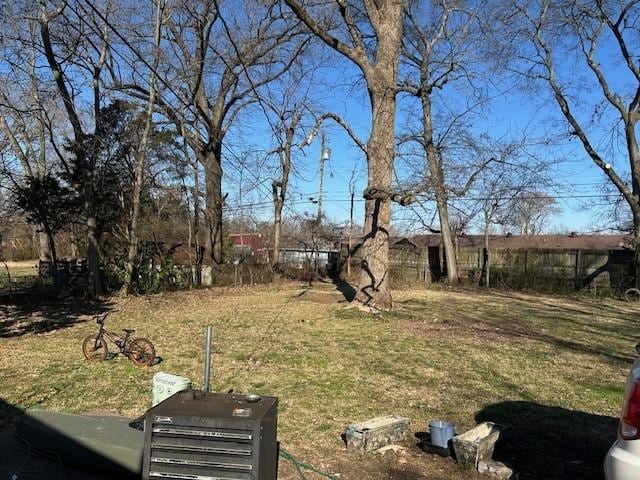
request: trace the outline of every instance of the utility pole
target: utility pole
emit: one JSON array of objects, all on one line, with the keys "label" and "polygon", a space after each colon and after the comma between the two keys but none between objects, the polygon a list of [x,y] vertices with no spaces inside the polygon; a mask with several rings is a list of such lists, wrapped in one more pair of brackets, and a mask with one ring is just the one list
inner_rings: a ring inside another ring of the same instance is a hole
[{"label": "utility pole", "polygon": [[321,139],[321,154],[320,158],[319,179],[319,195],[318,199],[317,220],[319,226],[322,222],[323,210],[323,186],[324,168],[324,164],[330,157],[330,149],[326,145],[326,137],[324,132],[322,132]]},{"label": "utility pole", "polygon": [[[323,202],[323,188],[324,168],[324,164],[330,157],[330,150],[326,145],[326,136],[323,130],[321,137],[321,150],[319,170],[319,191],[317,211],[317,217],[314,228],[315,232],[311,235],[317,236],[321,227],[323,214],[322,206]],[[317,238],[314,238],[314,258],[315,272],[318,273],[319,249]]]}]

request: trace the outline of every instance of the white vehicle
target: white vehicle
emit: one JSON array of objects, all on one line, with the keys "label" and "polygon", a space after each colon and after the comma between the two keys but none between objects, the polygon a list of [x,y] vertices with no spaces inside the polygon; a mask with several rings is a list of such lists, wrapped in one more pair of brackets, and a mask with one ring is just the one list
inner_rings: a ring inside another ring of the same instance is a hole
[{"label": "white vehicle", "polygon": [[[604,467],[606,480],[640,480],[640,357],[637,357],[633,364],[626,383],[624,400],[617,440],[610,449],[605,459]],[[640,356],[640,343],[635,349]]]}]

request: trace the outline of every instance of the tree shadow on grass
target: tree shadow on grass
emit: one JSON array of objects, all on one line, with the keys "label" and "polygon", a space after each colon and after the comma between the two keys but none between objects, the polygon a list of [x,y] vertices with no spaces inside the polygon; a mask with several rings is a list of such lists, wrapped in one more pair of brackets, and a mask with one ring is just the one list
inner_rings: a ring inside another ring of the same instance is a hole
[{"label": "tree shadow on grass", "polygon": [[337,290],[343,295],[347,302],[351,302],[355,298],[356,290],[347,282],[338,275],[332,275],[332,281],[336,287]]},{"label": "tree shadow on grass", "polygon": [[518,473],[520,479],[601,479],[603,475],[603,464],[606,453],[616,438],[618,419],[610,417],[523,401],[507,401],[487,406],[475,415],[476,422],[491,421],[508,427],[502,432],[495,449],[493,458],[509,465]]},{"label": "tree shadow on grass", "polygon": [[82,299],[70,299],[58,300],[36,299],[25,297],[17,297],[8,303],[0,304],[0,338],[8,338],[17,337],[27,334],[40,334],[70,327],[76,324],[86,322],[91,316],[104,313],[111,310],[111,302],[107,300],[96,300],[90,301]]}]

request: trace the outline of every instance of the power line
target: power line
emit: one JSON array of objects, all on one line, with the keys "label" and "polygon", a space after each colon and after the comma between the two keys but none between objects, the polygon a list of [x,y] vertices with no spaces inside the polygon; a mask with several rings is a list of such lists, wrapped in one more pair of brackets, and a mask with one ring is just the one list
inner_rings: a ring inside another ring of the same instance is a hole
[{"label": "power line", "polygon": [[[158,79],[175,97],[181,103],[190,110],[192,103],[187,102],[176,92],[168,81],[161,75],[157,71],[111,23],[93,4],[90,0],[84,0],[88,6],[104,23],[136,56],[147,68],[155,74]],[[241,65],[245,76],[264,114],[266,120],[273,133],[277,137],[277,129],[273,124],[247,68],[239,49],[234,40],[226,20],[220,13],[218,1],[214,0],[215,5],[224,29]],[[529,195],[519,196],[518,199],[566,199],[613,198],[620,197],[620,194],[595,194],[591,195],[582,194],[578,195]],[[514,197],[462,197],[449,199],[450,202],[480,201],[495,200],[509,200]],[[271,201],[266,201],[228,207],[225,210],[232,211],[253,206],[263,206],[270,205]],[[561,188],[576,186],[584,186],[601,185],[603,182],[585,182],[587,183],[561,184],[547,186]],[[291,205],[297,205],[318,203],[310,200],[285,203],[285,207],[289,208],[295,215],[299,214],[291,209]],[[248,168],[247,172],[251,174],[258,183],[258,187],[265,188],[259,177]],[[334,198],[324,200],[330,202],[336,202],[351,201],[351,198]],[[76,15],[88,25],[92,25],[76,11]],[[235,154],[227,145],[223,144],[231,154]],[[236,170],[241,171],[237,166],[230,162]],[[123,59],[122,53],[113,50]],[[363,199],[359,198],[354,200],[362,203]],[[343,177],[336,172],[339,177]],[[267,191],[267,196],[271,193]]]},{"label": "power line", "polygon": [[[559,196],[555,197],[545,196],[531,196],[509,197],[474,197],[450,199],[450,201],[477,201],[523,199],[545,199],[550,198],[561,199],[584,198],[599,198],[615,196],[619,195],[585,195],[583,196]],[[241,204],[236,204],[225,209],[227,211],[236,211],[245,208],[265,206],[272,206],[272,201],[263,201]],[[285,204],[285,206],[289,207],[297,205],[304,205],[317,204],[317,200],[294,200]],[[351,198],[334,198],[326,198],[322,201],[334,203],[350,202]],[[365,198],[355,198],[354,202],[364,202]],[[611,205],[611,203],[600,203],[595,206],[602,206]]]},{"label": "power line", "polygon": [[236,44],[232,37],[230,30],[225,20],[219,7],[218,0],[214,0],[214,2],[217,12],[230,42],[235,52],[249,84],[256,97],[256,99],[262,110],[275,138],[277,138],[277,130],[272,123],[265,107],[255,85],[248,72],[248,69]]},{"label": "power line", "polygon": [[[111,23],[89,0],[84,0],[94,13],[96,13],[109,29],[115,33],[118,38],[142,61],[147,68],[155,74],[157,79],[159,79],[176,98],[180,102],[189,109],[191,108],[192,104],[185,101],[180,96],[172,87],[157,71],[154,67],[147,62],[147,61],[131,44]],[[79,15],[80,20],[83,20],[87,25],[91,26],[88,21]],[[118,55],[122,57],[122,56],[118,51]]]},{"label": "power line", "polygon": [[[172,87],[146,60],[130,43],[89,0],[83,0],[98,16],[116,35],[142,62],[150,70],[155,73],[157,77],[175,97],[179,101],[188,108],[191,108],[191,104],[184,101],[181,97]],[[220,14],[220,17],[228,37],[234,49],[248,81],[263,111],[266,120],[275,137],[277,132],[276,128],[272,123],[255,85],[250,76],[237,46],[234,41],[224,18]],[[258,187],[264,187],[258,176],[248,169],[247,170],[258,183]],[[234,157],[236,155],[224,141],[222,144]],[[271,202],[260,202],[255,204],[256,206],[261,205],[265,206],[271,204]],[[298,213],[292,210],[289,205],[285,203],[285,207],[289,208],[294,215],[298,215]],[[234,163],[229,162],[237,171],[241,173],[241,171]],[[236,208],[244,208],[252,204],[240,205]],[[216,8],[220,11],[217,1],[214,1]],[[224,210],[234,210],[228,207]],[[83,21],[89,25],[88,21]],[[267,196],[271,193],[267,191]],[[119,56],[123,57],[118,51]]]}]

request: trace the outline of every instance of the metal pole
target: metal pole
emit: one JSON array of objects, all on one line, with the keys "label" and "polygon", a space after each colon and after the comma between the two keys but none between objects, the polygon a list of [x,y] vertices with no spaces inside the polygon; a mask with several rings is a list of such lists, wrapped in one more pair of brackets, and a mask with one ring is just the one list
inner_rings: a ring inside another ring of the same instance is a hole
[{"label": "metal pole", "polygon": [[321,153],[320,160],[319,183],[319,193],[317,209],[317,219],[319,226],[322,222],[323,210],[323,189],[324,167],[324,163],[329,159],[330,155],[330,149],[326,145],[326,137],[323,131],[321,138]]},{"label": "metal pole", "polygon": [[206,325],[205,346],[205,357],[204,372],[203,391],[208,394],[210,387],[211,361],[211,352],[212,336],[213,330],[211,325]]}]

